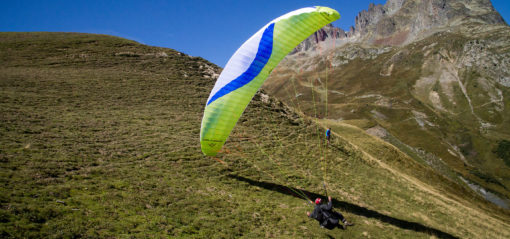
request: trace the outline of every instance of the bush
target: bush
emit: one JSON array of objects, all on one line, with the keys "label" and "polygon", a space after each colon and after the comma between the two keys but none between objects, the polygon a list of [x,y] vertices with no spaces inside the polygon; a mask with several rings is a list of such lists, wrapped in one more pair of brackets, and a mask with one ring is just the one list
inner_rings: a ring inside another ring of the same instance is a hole
[{"label": "bush", "polygon": [[498,157],[502,158],[507,166],[510,166],[510,141],[506,140],[501,140],[498,144],[498,146],[495,152]]}]

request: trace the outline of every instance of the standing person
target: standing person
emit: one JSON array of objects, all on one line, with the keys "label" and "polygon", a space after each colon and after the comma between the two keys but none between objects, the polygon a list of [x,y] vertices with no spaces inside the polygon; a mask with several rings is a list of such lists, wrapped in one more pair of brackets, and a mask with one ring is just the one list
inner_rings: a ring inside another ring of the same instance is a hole
[{"label": "standing person", "polygon": [[[328,200],[329,200],[327,204],[321,204],[322,199],[318,197],[315,201],[316,205],[312,213],[307,212],[307,216],[317,220],[322,228],[326,228],[330,230],[334,229],[336,227],[343,229],[347,226],[351,226],[355,225],[346,220],[343,215],[333,210],[332,201],[331,197],[329,195]],[[340,221],[342,221],[343,225],[339,224]]]},{"label": "standing person", "polygon": [[326,137],[328,145],[330,144],[331,132],[331,128],[329,127],[326,131]]}]

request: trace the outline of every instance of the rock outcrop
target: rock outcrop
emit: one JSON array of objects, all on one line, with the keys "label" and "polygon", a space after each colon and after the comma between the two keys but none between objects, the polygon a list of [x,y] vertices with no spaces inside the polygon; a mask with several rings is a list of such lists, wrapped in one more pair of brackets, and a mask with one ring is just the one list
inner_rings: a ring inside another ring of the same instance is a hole
[{"label": "rock outcrop", "polygon": [[290,54],[293,54],[299,52],[306,51],[311,49],[315,49],[315,47],[319,43],[327,40],[328,39],[342,39],[352,36],[350,35],[349,35],[343,30],[339,28],[335,27],[331,24],[329,24],[319,30],[309,37],[295,48]]},{"label": "rock outcrop", "polygon": [[506,23],[499,13],[495,10],[490,0],[388,0],[385,5],[370,4],[368,10],[361,11],[356,17],[355,22],[355,26],[350,28],[347,32],[339,28],[329,25],[320,30],[306,40],[295,49],[292,53],[314,49],[314,45],[322,41],[333,40],[343,42],[361,42],[367,44],[400,46],[405,45],[429,36],[437,32],[447,30],[445,29],[461,31],[464,29],[456,27],[471,23],[497,25],[506,25]]}]

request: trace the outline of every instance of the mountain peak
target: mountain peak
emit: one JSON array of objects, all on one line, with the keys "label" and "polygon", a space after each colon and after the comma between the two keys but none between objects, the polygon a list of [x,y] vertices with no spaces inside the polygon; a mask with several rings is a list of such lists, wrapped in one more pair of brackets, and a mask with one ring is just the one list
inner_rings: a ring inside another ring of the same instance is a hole
[{"label": "mountain peak", "polygon": [[376,44],[389,45],[401,45],[406,44],[430,35],[439,31],[451,30],[455,27],[472,23],[477,24],[506,24],[500,14],[496,11],[489,0],[471,0],[465,1],[455,0],[451,1],[441,0],[389,0],[384,6],[371,4],[368,11],[361,11],[356,20],[356,32],[363,41]]},{"label": "mountain peak", "polygon": [[[405,45],[427,37],[435,33],[445,31],[451,31],[464,32],[466,27],[470,28],[473,24],[482,25],[507,25],[503,18],[494,8],[490,0],[388,0],[384,5],[371,3],[367,10],[360,11],[355,20],[355,26],[350,28],[348,32],[330,25],[320,30],[306,41],[296,48],[293,53],[314,48],[314,44],[330,39],[340,40],[344,43],[351,42],[359,42],[376,45]],[[321,37],[317,37],[318,33]]]}]

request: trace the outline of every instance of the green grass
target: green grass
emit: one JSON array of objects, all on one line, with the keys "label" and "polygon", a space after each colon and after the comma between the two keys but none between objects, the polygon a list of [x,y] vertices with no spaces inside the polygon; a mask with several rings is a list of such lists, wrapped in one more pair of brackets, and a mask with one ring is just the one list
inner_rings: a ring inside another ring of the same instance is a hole
[{"label": "green grass", "polygon": [[[343,125],[337,126],[331,147],[325,148],[322,140],[323,128],[275,99],[266,104],[256,96],[236,126],[219,157],[227,166],[203,155],[200,150],[199,135],[203,107],[214,82],[202,69],[207,65],[218,72],[219,68],[200,58],[186,56],[170,49],[151,47],[118,38],[99,35],[55,33],[1,33],[0,38],[0,192],[0,233],[3,238],[123,238],[127,237],[144,238],[262,238],[266,237],[289,238],[428,238],[433,237],[504,238],[509,236],[509,214],[484,201],[474,194],[408,158],[398,150],[383,142],[365,134],[360,129]],[[335,198],[335,207],[357,225],[346,230],[325,231],[304,214],[313,208],[299,195],[302,191],[309,197],[325,196],[323,181],[328,185],[328,194]]]}]

